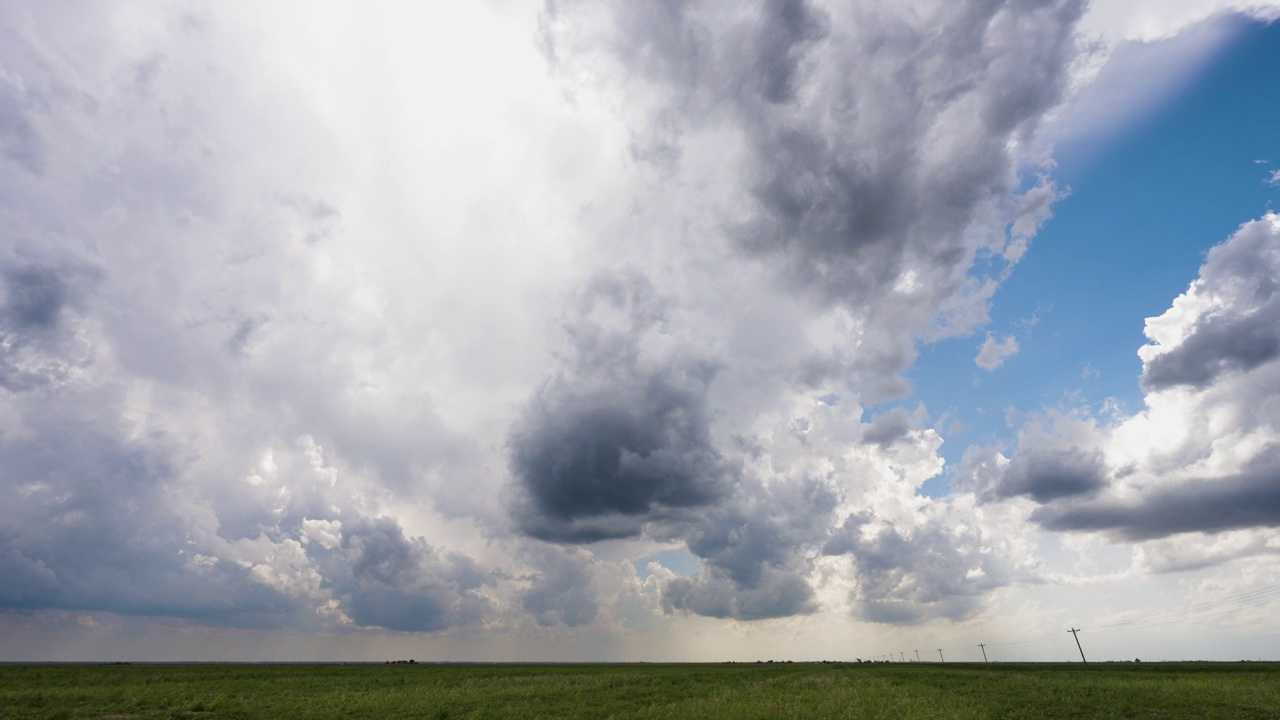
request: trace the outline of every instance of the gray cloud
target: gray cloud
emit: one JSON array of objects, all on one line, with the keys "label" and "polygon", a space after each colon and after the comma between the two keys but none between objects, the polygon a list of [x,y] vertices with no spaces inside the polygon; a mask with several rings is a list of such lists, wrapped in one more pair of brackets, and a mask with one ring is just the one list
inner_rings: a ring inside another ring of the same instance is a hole
[{"label": "gray cloud", "polygon": [[874,417],[864,432],[863,440],[868,443],[876,444],[882,447],[887,447],[904,437],[912,429],[912,421],[910,416],[904,408],[896,408]]},{"label": "gray cloud", "polygon": [[646,278],[633,274],[600,276],[588,290],[566,327],[572,347],[557,374],[538,391],[510,435],[510,464],[523,496],[514,513],[521,530],[537,538],[567,542],[587,542],[638,535],[646,523],[678,518],[682,510],[703,506],[721,495],[728,470],[710,438],[706,392],[716,367],[696,357],[646,358],[642,346],[645,335],[662,334],[663,307]]},{"label": "gray cloud", "polygon": [[713,571],[690,578],[682,577],[665,581],[662,588],[663,607],[667,612],[684,611],[708,617],[749,621],[811,613],[817,610],[812,590],[802,574],[790,569],[764,565],[751,583],[737,583],[721,571]]},{"label": "gray cloud", "polygon": [[1150,323],[1161,323],[1162,317],[1149,322],[1148,333],[1158,344],[1144,348],[1143,389],[1149,392],[1176,386],[1188,386],[1199,389],[1209,386],[1220,376],[1253,370],[1280,357],[1280,258],[1274,249],[1278,231],[1272,222],[1247,223],[1234,237],[1210,250],[1197,280],[1183,297],[1197,305],[1190,325],[1182,329],[1178,341],[1165,348],[1159,341],[1164,339]]},{"label": "gray cloud", "polygon": [[[973,257],[957,230],[973,223],[977,209],[1014,191],[1008,139],[1028,134],[1043,113],[1058,100],[1073,47],[1072,27],[1083,3],[1057,2],[1014,8],[986,2],[952,5],[916,25],[872,11],[855,11],[816,48],[811,35],[790,50],[777,71],[793,78],[796,53],[808,50],[808,94],[794,106],[770,114],[746,98],[738,98],[749,121],[760,174],[752,184],[759,214],[740,229],[744,249],[781,260],[798,286],[818,291],[830,300],[854,303],[870,302],[909,273],[938,282],[923,299],[931,315],[958,289],[959,271],[966,270]],[[939,132],[963,133],[970,146],[937,143]],[[1016,25],[1021,36],[1001,32]]]},{"label": "gray cloud", "polygon": [[824,555],[848,555],[852,557],[856,572],[857,585],[852,593],[855,612],[861,619],[886,624],[912,624],[935,618],[961,620],[973,615],[980,607],[981,596],[993,589],[1009,583],[1014,573],[1009,561],[983,547],[993,540],[971,525],[956,527],[941,518],[931,518],[910,529],[901,529],[877,519],[873,510],[850,515],[823,548]]},{"label": "gray cloud", "polygon": [[1280,292],[1270,286],[1270,294],[1259,306],[1242,315],[1211,314],[1199,318],[1191,330],[1191,334],[1171,351],[1157,356],[1146,363],[1142,377],[1143,390],[1151,391],[1182,385],[1203,389],[1222,374],[1247,371],[1280,357]]},{"label": "gray cloud", "polygon": [[530,586],[519,595],[521,606],[530,613],[539,625],[548,626],[561,625],[572,627],[590,624],[596,620],[598,613],[598,601],[590,568],[591,556],[572,549],[534,548],[534,554],[538,570],[531,579]]},{"label": "gray cloud", "polygon": [[345,524],[342,543],[343,559],[349,574],[331,580],[351,619],[360,625],[403,631],[425,632],[474,623],[491,611],[487,598],[474,591],[492,581],[473,560],[459,553],[439,553],[421,539],[408,539],[397,522],[389,517]]},{"label": "gray cloud", "polygon": [[62,274],[51,268],[27,266],[28,267],[6,268],[1,275],[4,285],[4,296],[3,315],[7,324],[19,330],[35,330],[55,327],[70,292],[67,280]]},{"label": "gray cloud", "polygon": [[706,512],[684,532],[688,549],[703,561],[703,571],[692,577],[671,579],[662,584],[662,601],[667,611],[679,610],[715,617],[751,620],[810,613],[818,609],[806,577],[810,569],[804,549],[824,539],[837,497],[823,482],[811,480],[765,486],[747,479],[730,500]]},{"label": "gray cloud", "polygon": [[1280,446],[1273,445],[1270,450],[1251,463],[1243,472],[1222,478],[1201,478],[1168,483],[1146,491],[1136,502],[1108,499],[1038,508],[1031,518],[1047,529],[1062,531],[1109,531],[1126,540],[1139,541],[1192,532],[1214,533],[1245,528],[1280,528]]},{"label": "gray cloud", "polygon": [[[7,439],[0,447],[0,464],[4,469],[2,521],[5,581],[0,600],[6,607],[26,609],[42,607],[82,610],[104,610],[126,615],[154,615],[186,618],[204,622],[258,626],[288,623],[301,608],[296,600],[255,581],[244,566],[201,553],[205,549],[190,541],[183,517],[169,508],[166,487],[180,471],[181,456],[166,438],[126,439],[117,424],[106,418],[60,416],[67,408],[53,406],[50,412],[28,411],[34,434],[28,439]],[[105,393],[92,398],[109,409],[118,399]]]},{"label": "gray cloud", "polygon": [[754,35],[755,71],[757,75],[756,88],[763,99],[770,103],[780,104],[793,102],[800,79],[801,65],[809,48],[828,34],[830,24],[827,15],[805,0],[766,0],[761,13],[761,18]]},{"label": "gray cloud", "polygon": [[38,261],[16,258],[0,266],[0,386],[12,392],[20,392],[64,380],[73,369],[87,362],[86,351],[75,330],[64,321],[64,315],[71,313],[78,316],[82,309],[84,297],[100,278],[100,270],[78,260],[45,258]]},{"label": "gray cloud", "polygon": [[0,81],[0,144],[3,148],[5,158],[17,164],[30,174],[37,175],[43,174],[46,155],[44,144],[31,121],[27,117],[29,101],[22,89],[9,82]]},{"label": "gray cloud", "polygon": [[1026,246],[1005,254],[1007,228],[1044,216],[1044,196],[1054,196],[1051,183],[1024,189],[1016,171],[1019,144],[1028,144],[1043,115],[1060,100],[1075,50],[1074,27],[1086,3],[1081,0],[1012,4],[976,2],[927,4],[907,13],[861,4],[831,8],[800,0],[771,0],[746,6],[696,2],[630,4],[546,3],[544,41],[558,67],[593,66],[600,52],[623,68],[617,81],[643,98],[630,118],[638,146],[662,146],[675,174],[687,135],[724,129],[745,143],[732,172],[741,179],[732,213],[721,219],[722,230],[741,255],[768,263],[789,291],[821,304],[841,307],[864,319],[858,353],[815,353],[798,373],[814,384],[833,378],[852,378],[870,398],[902,395],[909,387],[899,376],[915,358],[915,340],[966,333],[986,319],[985,300]]},{"label": "gray cloud", "polygon": [[[798,346],[789,355],[789,381],[823,390],[850,385],[862,401],[894,397],[909,389],[901,373],[914,359],[918,340],[966,333],[986,319],[985,300],[1025,248],[1025,231],[1012,239],[1009,227],[1031,228],[1044,218],[1052,183],[1026,188],[1016,169],[1043,115],[1059,101],[1075,51],[1074,26],[1085,4],[1080,0],[1011,4],[976,2],[927,4],[911,10],[771,0],[744,5],[691,2],[631,3],[547,2],[543,14],[543,42],[557,70],[567,77],[591,76],[624,112],[636,160],[654,163],[671,182],[693,187],[702,178],[680,163],[718,136],[731,151],[723,171],[736,180],[716,206],[729,208],[712,225],[734,262],[766,266],[774,286],[818,313],[832,313],[847,336],[832,345]],[[510,466],[523,496],[512,512],[524,533],[560,543],[641,535],[684,542],[704,564],[700,574],[663,582],[665,609],[744,620],[813,611],[806,549],[827,542],[836,495],[833,479],[814,481],[752,477],[711,430],[711,380],[701,380],[704,360],[676,354],[639,363],[640,349],[672,312],[629,301],[624,321],[605,327],[588,311],[567,323],[575,344],[511,431]],[[941,570],[920,595],[904,594],[915,618],[971,613],[982,583],[945,582]],[[880,578],[879,564],[909,567],[916,551],[929,555],[947,537],[939,530],[933,540],[893,549],[891,537],[869,547],[863,575]],[[904,411],[879,416],[859,437],[888,449],[911,428]],[[625,463],[646,453],[679,460],[663,463],[659,481]],[[731,376],[753,358],[717,357],[718,377]],[[947,610],[945,596],[954,590],[964,599]],[[1024,492],[1052,492],[1046,479]],[[869,603],[883,584],[867,583]]]},{"label": "gray cloud", "polygon": [[993,491],[995,495],[1002,498],[1026,496],[1042,504],[1060,499],[1095,494],[1109,484],[1103,454],[1099,451],[1073,447],[1066,449],[1029,448],[1018,453],[1011,462]]}]

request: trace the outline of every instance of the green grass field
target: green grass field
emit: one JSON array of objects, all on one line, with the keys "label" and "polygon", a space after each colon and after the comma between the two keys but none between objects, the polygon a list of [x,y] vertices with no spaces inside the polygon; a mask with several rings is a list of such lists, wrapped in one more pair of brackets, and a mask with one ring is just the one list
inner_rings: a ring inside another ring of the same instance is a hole
[{"label": "green grass field", "polygon": [[814,718],[1280,718],[1280,663],[1168,663],[1069,665],[1003,664],[869,664],[797,664],[579,665],[0,665],[0,718],[183,718],[188,719],[275,718]]}]

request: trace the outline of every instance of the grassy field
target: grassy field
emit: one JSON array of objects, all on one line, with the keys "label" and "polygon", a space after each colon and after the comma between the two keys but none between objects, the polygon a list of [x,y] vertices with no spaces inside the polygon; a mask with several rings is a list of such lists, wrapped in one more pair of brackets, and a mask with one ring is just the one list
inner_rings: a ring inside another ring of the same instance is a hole
[{"label": "grassy field", "polygon": [[182,718],[187,719],[290,718],[830,718],[1280,718],[1280,663],[1032,665],[898,664],[894,665],[800,664],[643,665],[0,665],[0,718]]}]

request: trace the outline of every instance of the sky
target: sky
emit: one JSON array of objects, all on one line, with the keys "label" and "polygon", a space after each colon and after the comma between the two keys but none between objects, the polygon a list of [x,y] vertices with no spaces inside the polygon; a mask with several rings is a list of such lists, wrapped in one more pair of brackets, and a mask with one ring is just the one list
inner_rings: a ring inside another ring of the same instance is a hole
[{"label": "sky", "polygon": [[89,660],[747,661],[933,657],[1041,661],[1077,660],[1073,627],[1089,660],[1277,659],[1280,598],[1280,244],[1280,2],[1044,0],[479,1],[470,3],[0,2],[0,661]]}]

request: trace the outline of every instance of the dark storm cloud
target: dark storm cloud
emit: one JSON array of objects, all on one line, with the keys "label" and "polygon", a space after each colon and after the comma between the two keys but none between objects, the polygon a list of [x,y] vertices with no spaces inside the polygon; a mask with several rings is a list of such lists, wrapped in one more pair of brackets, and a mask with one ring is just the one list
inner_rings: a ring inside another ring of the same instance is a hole
[{"label": "dark storm cloud", "polygon": [[81,310],[84,296],[100,277],[100,271],[90,265],[74,260],[45,259],[38,262],[16,258],[0,265],[0,386],[12,392],[19,392],[46,385],[66,377],[71,368],[84,362],[82,349],[77,347],[73,332],[66,329],[65,315]]},{"label": "dark storm cloud", "polygon": [[7,268],[0,272],[0,277],[3,281],[4,299],[3,311],[4,325],[19,330],[34,330],[52,328],[56,325],[63,307],[67,304],[70,291],[67,280],[63,273],[51,268],[34,266]]},{"label": "dark storm cloud", "polygon": [[851,596],[857,616],[867,621],[891,624],[911,624],[935,618],[964,619],[977,612],[981,595],[1009,582],[1013,570],[1007,562],[982,547],[988,543],[977,528],[969,526],[956,528],[933,518],[909,530],[900,530],[892,524],[877,521],[874,512],[867,511],[849,516],[822,549],[825,555],[850,555],[855,565],[857,584]]},{"label": "dark storm cloud", "polygon": [[432,548],[423,540],[407,538],[395,519],[384,517],[349,523],[344,526],[341,550],[348,575],[334,579],[335,591],[342,599],[342,606],[352,620],[360,626],[385,628],[398,631],[428,632],[475,622],[490,610],[488,599],[474,591],[491,581],[473,560],[457,553],[442,553]]},{"label": "dark storm cloud", "polygon": [[557,374],[537,392],[510,434],[510,467],[524,495],[515,510],[518,526],[532,537],[563,542],[587,542],[638,535],[647,522],[677,518],[683,510],[701,506],[720,496],[726,469],[710,438],[706,393],[715,367],[695,357],[644,357],[645,339],[662,335],[663,309],[647,280],[633,273],[600,277],[590,287],[566,329],[572,346]]},{"label": "dark storm cloud", "polygon": [[[295,600],[255,581],[244,566],[200,554],[201,547],[191,542],[183,518],[171,510],[165,486],[181,469],[182,455],[162,438],[126,439],[124,429],[107,420],[84,417],[77,419],[34,411],[26,413],[33,432],[26,438],[7,438],[0,445],[0,474],[4,503],[0,514],[4,551],[0,556],[5,582],[0,583],[0,604],[19,609],[49,608],[107,611],[126,615],[169,616],[206,622],[256,626],[280,623],[301,608]],[[107,395],[91,399],[109,408],[116,399]]]},{"label": "dark storm cloud", "polygon": [[752,186],[759,213],[739,230],[742,246],[751,252],[776,258],[800,287],[815,290],[832,302],[860,303],[874,298],[910,271],[931,278],[938,286],[929,288],[930,303],[939,303],[958,290],[959,275],[973,260],[960,230],[974,221],[977,210],[1015,192],[1010,141],[1026,137],[1061,95],[1074,46],[1073,29],[1084,2],[1067,1],[1015,5],[987,2],[953,3],[923,18],[894,18],[883,12],[853,9],[851,23],[829,33],[828,43],[814,50],[812,31],[800,48],[811,52],[812,71],[808,99],[773,113],[740,98],[760,171]]},{"label": "dark storm cloud", "polygon": [[826,36],[829,29],[829,18],[805,0],[766,0],[754,41],[756,62],[757,86],[761,96],[770,103],[785,103],[793,101],[799,79],[800,65],[809,46]]},{"label": "dark storm cloud", "polygon": [[661,586],[664,608],[714,617],[752,620],[803,614],[817,610],[806,576],[810,568],[802,549],[822,541],[837,499],[824,483],[811,481],[782,483],[767,487],[752,483],[747,487],[740,487],[733,498],[719,507],[708,510],[687,530],[686,547],[703,561],[704,571],[694,577],[669,579]]},{"label": "dark storm cloud", "polygon": [[1139,541],[1192,532],[1214,533],[1245,528],[1280,528],[1280,447],[1273,446],[1270,451],[1248,465],[1243,472],[1228,477],[1182,481],[1149,490],[1136,499],[1127,501],[1109,499],[1073,504],[1044,506],[1033,513],[1032,519],[1047,529],[1061,531],[1109,531],[1127,540]]},{"label": "dark storm cloud", "polygon": [[1027,496],[1039,503],[1045,503],[1064,498],[1095,494],[1107,485],[1108,481],[1103,455],[1100,451],[1073,447],[1068,449],[1058,450],[1031,448],[1017,453],[994,490],[994,495],[1001,498]]}]

